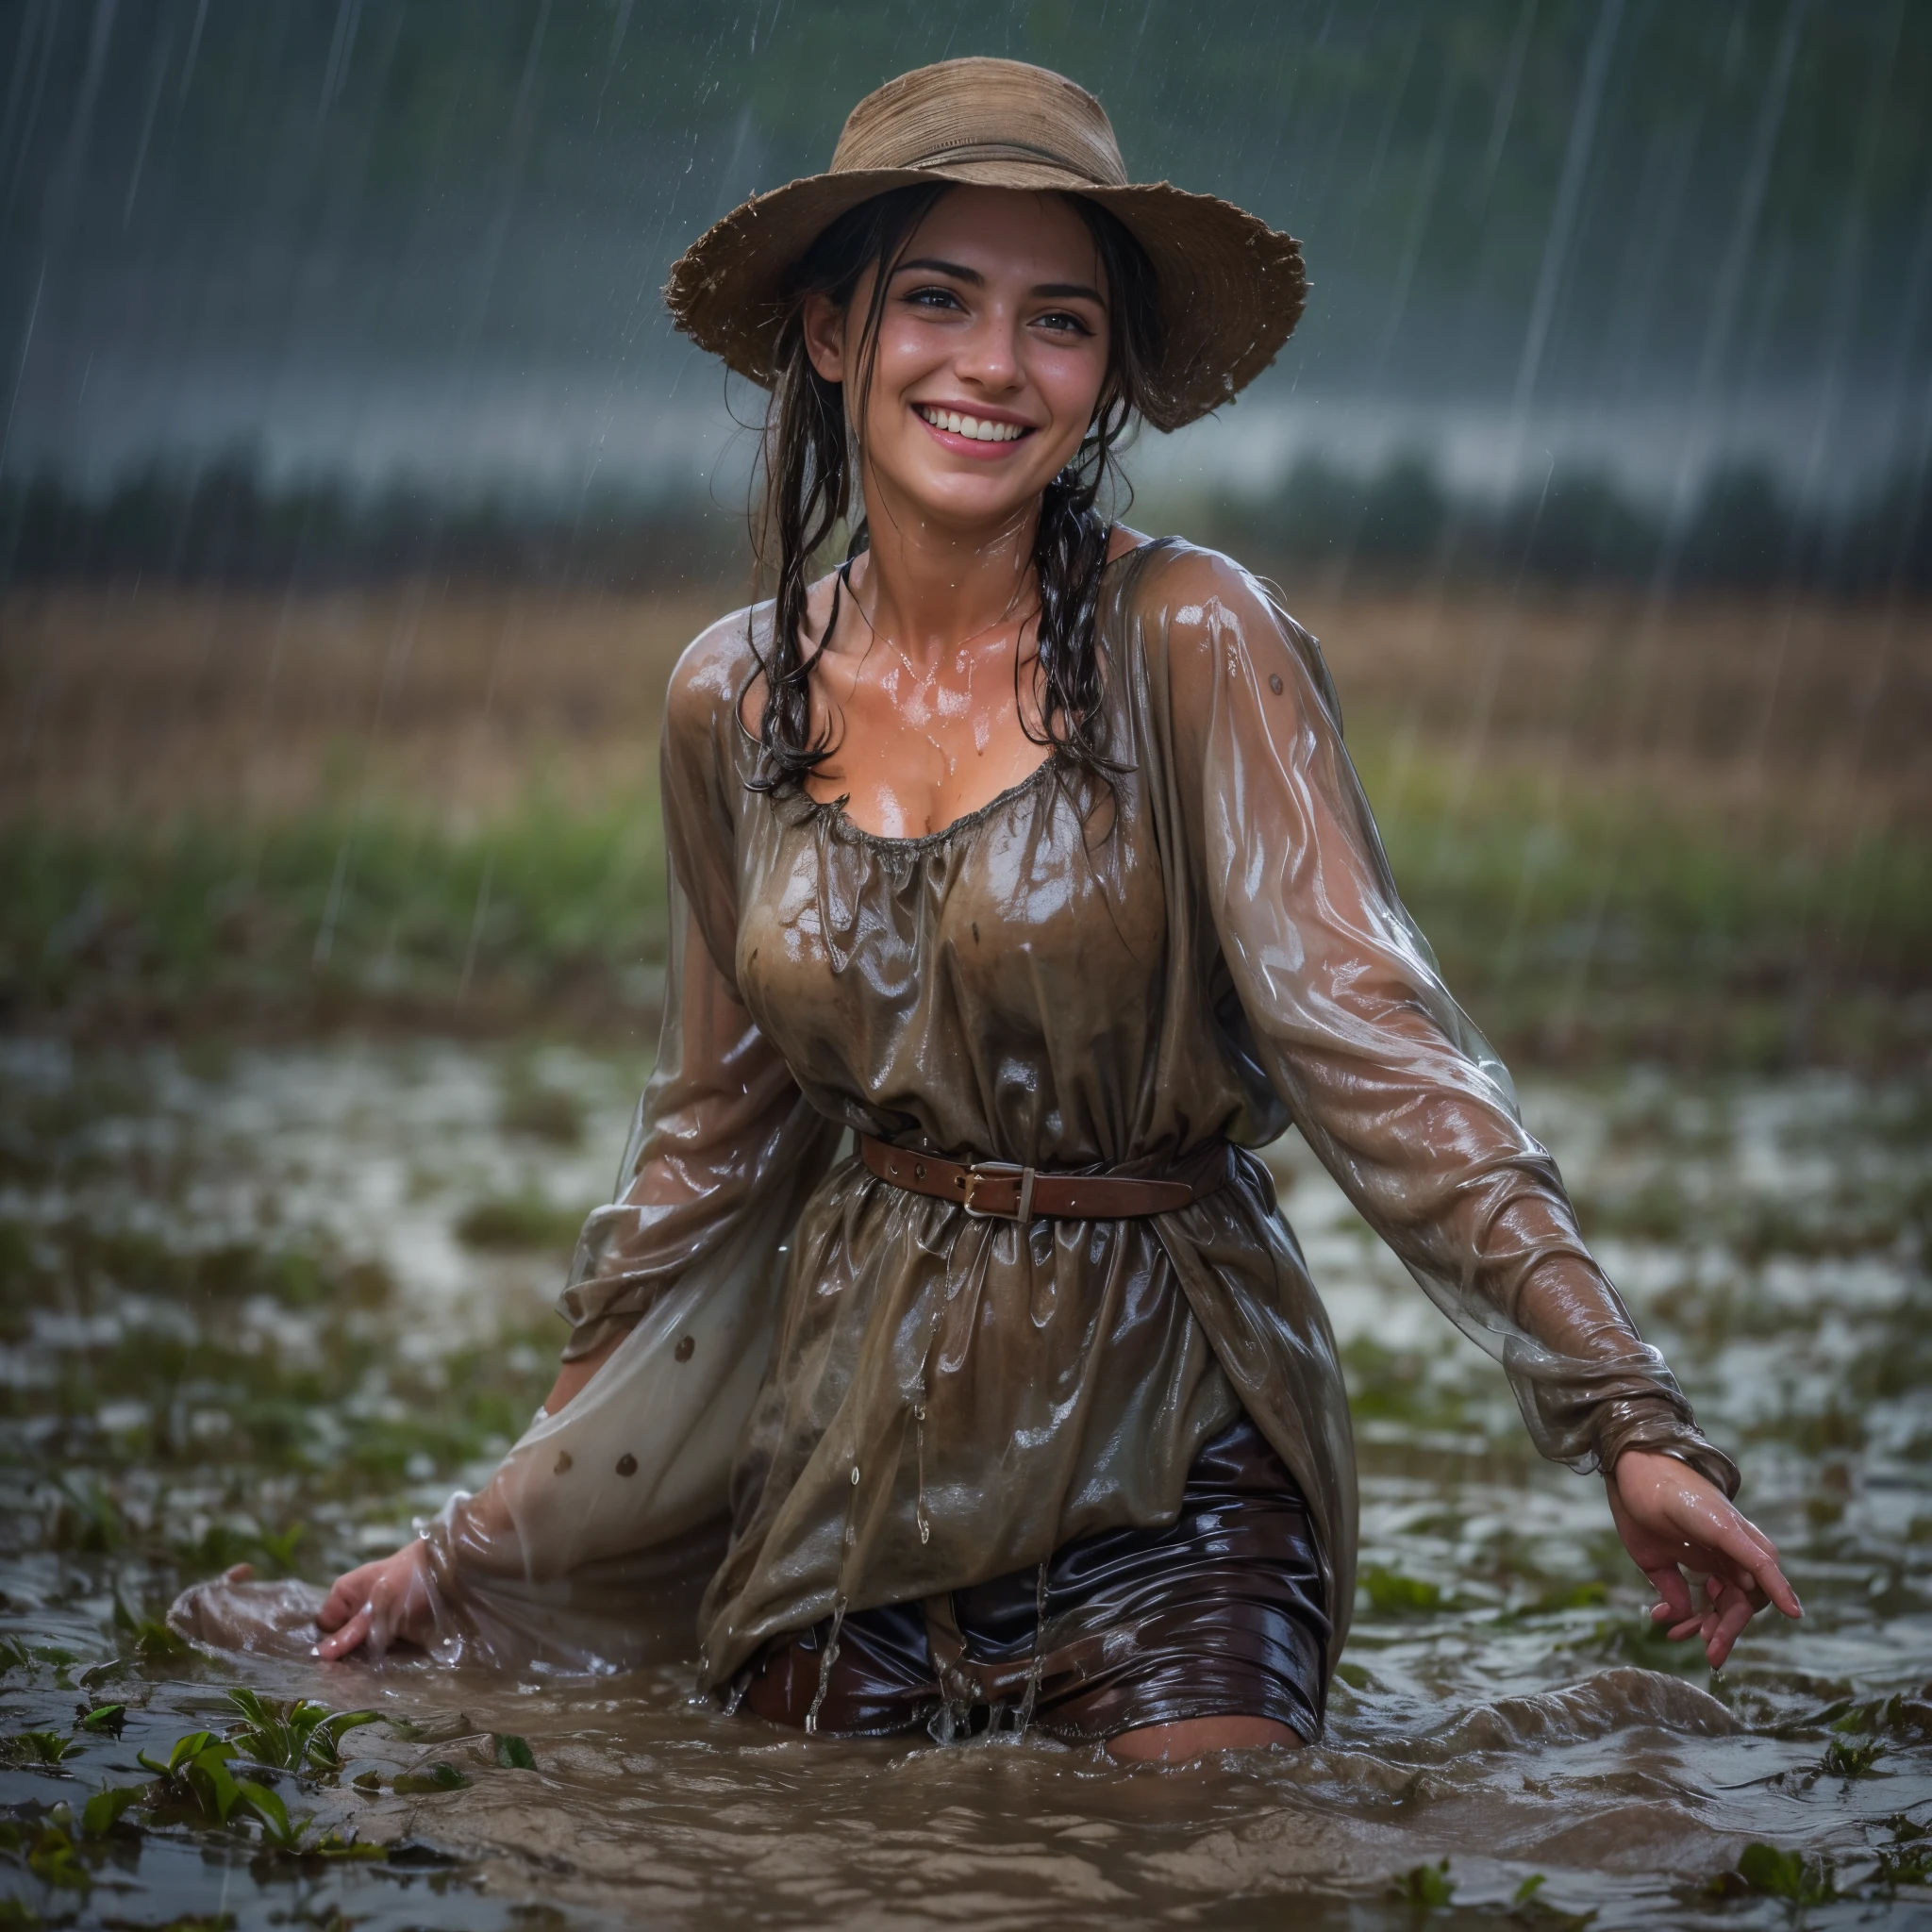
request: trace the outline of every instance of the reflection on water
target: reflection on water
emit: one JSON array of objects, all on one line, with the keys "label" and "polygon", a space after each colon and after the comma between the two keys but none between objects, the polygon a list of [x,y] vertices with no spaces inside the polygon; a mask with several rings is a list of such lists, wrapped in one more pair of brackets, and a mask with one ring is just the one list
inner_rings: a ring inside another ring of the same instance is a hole
[{"label": "reflection on water", "polygon": [[[716,1717],[677,1669],[590,1688],[504,1684],[399,1661],[329,1671],[173,1655],[153,1618],[179,1583],[235,1560],[321,1579],[486,1470],[542,1393],[561,1328],[544,1312],[576,1212],[604,1190],[641,1068],[561,1051],[369,1045],[189,1059],[75,1058],[52,1044],[0,1049],[0,1311],[6,1338],[0,1625],[26,1647],[6,1651],[0,1729],[75,1740],[58,1765],[14,1741],[0,1797],[16,1807],[0,1882],[39,1911],[158,1923],[185,1910],[400,1925],[1272,1924],[1349,1926],[1474,1924],[1785,1924],[1778,1887],[1817,1895],[1807,1924],[1907,1923],[1925,1910],[1932,1800],[1932,1092],[1829,1077],[1692,1088],[1650,1072],[1610,1085],[1531,1087],[1525,1108],[1557,1151],[1602,1254],[1719,1439],[1742,1452],[1749,1507],[1781,1543],[1809,1615],[1796,1631],[1757,1625],[1720,1677],[1647,1634],[1645,1586],[1616,1549],[1597,1486],[1535,1459],[1495,1367],[1451,1333],[1295,1143],[1278,1150],[1287,1200],[1345,1351],[1362,1449],[1363,1593],[1324,1747],[1173,1772],[1129,1770],[1028,1736],[945,1748],[802,1740]],[[338,1772],[278,1785],[294,1814],[397,1851],[388,1859],[269,1857],[251,1825],[218,1834],[159,1806],[142,1835],[84,1840],[62,1866],[44,1807],[148,1779],[135,1754],[237,1723],[231,1685],[382,1709],[389,1721],[348,1733]],[[1755,1854],[1726,1897],[1709,1889],[1755,1840],[1791,1857]],[[123,1734],[75,1709],[124,1701]]]}]

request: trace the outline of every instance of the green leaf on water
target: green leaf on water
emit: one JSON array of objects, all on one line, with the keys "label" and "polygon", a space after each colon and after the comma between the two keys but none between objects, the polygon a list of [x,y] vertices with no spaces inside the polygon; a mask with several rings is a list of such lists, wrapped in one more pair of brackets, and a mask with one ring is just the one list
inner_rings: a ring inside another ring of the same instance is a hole
[{"label": "green leaf on water", "polygon": [[239,1779],[235,1781],[237,1807],[253,1814],[261,1824],[265,1840],[279,1849],[291,1850],[297,1846],[306,1820],[291,1825],[286,1807],[279,1793],[254,1780]]},{"label": "green leaf on water", "polygon": [[525,1738],[512,1734],[492,1734],[491,1742],[496,1762],[500,1767],[528,1770],[536,1770],[536,1758]]},{"label": "green leaf on water", "polygon": [[38,1831],[27,1859],[29,1870],[44,1883],[58,1888],[85,1890],[93,1884],[92,1874],[77,1856],[69,1834],[51,1822],[43,1822]]},{"label": "green leaf on water", "polygon": [[1750,1891],[1783,1898],[1803,1906],[1826,1902],[1837,1896],[1830,1867],[1822,1861],[1807,1860],[1797,1851],[1782,1850],[1763,1842],[1754,1842],[1741,1854],[1735,1872]]},{"label": "green leaf on water", "polygon": [[1546,1874],[1539,1873],[1526,1877],[1514,1891],[1508,1917],[1514,1923],[1534,1928],[1536,1932],[1586,1932],[1599,1915],[1594,1907],[1576,1914],[1552,1905],[1541,1895],[1546,1881]]},{"label": "green leaf on water", "polygon": [[103,1837],[112,1830],[128,1810],[142,1802],[146,1793],[139,1787],[107,1787],[88,1800],[82,1813],[80,1827],[83,1838],[91,1840]]},{"label": "green leaf on water", "polygon": [[1344,1659],[1336,1666],[1335,1674],[1352,1690],[1362,1690],[1371,1688],[1374,1681],[1371,1673],[1363,1666]]},{"label": "green leaf on water", "polygon": [[1450,1906],[1457,1884],[1450,1876],[1450,1859],[1445,1857],[1437,1864],[1418,1864],[1392,1881],[1391,1890],[1394,1895],[1424,1913]]},{"label": "green leaf on water", "polygon": [[76,1746],[76,1741],[57,1732],[46,1730],[21,1731],[6,1740],[7,1754],[14,1762],[52,1766],[58,1765]]},{"label": "green leaf on water", "polygon": [[80,1728],[91,1733],[119,1736],[125,1724],[126,1710],[125,1704],[110,1703],[92,1706],[82,1710],[76,1720]]},{"label": "green leaf on water", "polygon": [[421,1767],[416,1771],[398,1774],[392,1781],[392,1790],[399,1795],[420,1795],[465,1789],[471,1781],[453,1765],[439,1761]]}]

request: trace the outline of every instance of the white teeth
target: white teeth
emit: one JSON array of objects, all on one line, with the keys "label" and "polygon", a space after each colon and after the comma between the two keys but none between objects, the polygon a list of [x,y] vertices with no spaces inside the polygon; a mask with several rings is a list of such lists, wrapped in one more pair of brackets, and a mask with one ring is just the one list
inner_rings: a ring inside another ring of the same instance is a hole
[{"label": "white teeth", "polygon": [[1024,432],[1021,425],[981,420],[968,413],[937,409],[920,406],[923,416],[935,426],[970,439],[986,441],[1010,441],[1018,439]]}]

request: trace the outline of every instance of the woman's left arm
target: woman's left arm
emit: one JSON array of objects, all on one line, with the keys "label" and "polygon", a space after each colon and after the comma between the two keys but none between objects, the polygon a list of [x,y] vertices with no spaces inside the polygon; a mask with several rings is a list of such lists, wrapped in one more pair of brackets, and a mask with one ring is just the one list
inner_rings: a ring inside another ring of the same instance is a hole
[{"label": "woman's left arm", "polygon": [[[1167,680],[1176,778],[1202,871],[1202,898],[1250,1036],[1243,1041],[1351,1201],[1452,1321],[1502,1362],[1537,1447],[1579,1470],[1601,1470],[1624,1544],[1664,1598],[1652,1613],[1679,1635],[1702,1634],[1712,1664],[1721,1663],[1751,1613],[1768,1600],[1793,1617],[1800,1611],[1769,1541],[1730,1505],[1740,1481],[1734,1463],[1704,1437],[1662,1356],[1643,1342],[1618,1294],[1584,1245],[1554,1160],[1521,1124],[1507,1071],[1445,990],[1427,944],[1399,900],[1365,798],[1343,745],[1334,695],[1317,648],[1251,576],[1211,553],[1192,553],[1171,568],[1165,613]],[[1709,1607],[1697,1609],[1679,1564],[1709,1575]]]}]

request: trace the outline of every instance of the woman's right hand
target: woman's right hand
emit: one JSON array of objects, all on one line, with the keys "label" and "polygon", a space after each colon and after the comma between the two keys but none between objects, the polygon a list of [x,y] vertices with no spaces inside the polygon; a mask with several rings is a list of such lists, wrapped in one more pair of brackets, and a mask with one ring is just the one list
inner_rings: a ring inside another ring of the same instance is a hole
[{"label": "woman's right hand", "polygon": [[434,1628],[434,1607],[428,1580],[425,1546],[419,1538],[386,1558],[364,1564],[338,1578],[317,1615],[318,1627],[326,1633],[314,1653],[325,1660],[337,1660],[364,1646],[372,1657],[380,1657],[394,1642],[425,1644]]}]

